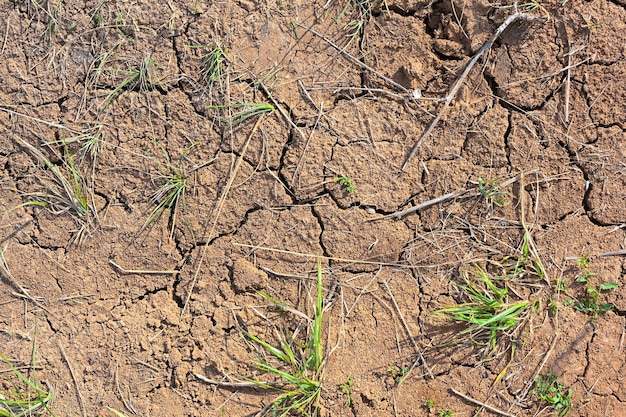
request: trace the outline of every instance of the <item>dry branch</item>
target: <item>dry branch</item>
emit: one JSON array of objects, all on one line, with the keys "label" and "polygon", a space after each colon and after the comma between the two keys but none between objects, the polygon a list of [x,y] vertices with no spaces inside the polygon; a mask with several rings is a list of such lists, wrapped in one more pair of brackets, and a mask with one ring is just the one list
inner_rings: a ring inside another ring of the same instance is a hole
[{"label": "dry branch", "polygon": [[400,171],[405,171],[408,165],[423,142],[430,134],[442,117],[445,111],[456,95],[461,86],[476,63],[483,54],[490,49],[495,42],[510,25],[516,22],[522,22],[526,24],[542,21],[544,18],[534,18],[527,14],[516,11],[515,13],[510,16],[502,23],[491,37],[487,40],[470,61],[461,75],[457,78],[436,117],[431,122],[415,144],[414,145]]}]

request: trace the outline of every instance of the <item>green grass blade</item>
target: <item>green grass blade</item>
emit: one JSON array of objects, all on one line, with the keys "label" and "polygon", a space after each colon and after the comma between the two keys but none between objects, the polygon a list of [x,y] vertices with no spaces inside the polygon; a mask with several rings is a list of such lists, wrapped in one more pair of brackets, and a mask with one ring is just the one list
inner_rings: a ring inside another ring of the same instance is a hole
[{"label": "green grass blade", "polygon": [[27,387],[33,391],[33,393],[23,393],[14,383],[15,395],[18,399],[13,399],[0,395],[0,405],[4,410],[0,409],[2,412],[8,414],[1,414],[11,417],[16,417],[29,416],[37,410],[43,407],[47,409],[47,404],[53,399],[53,393],[45,390],[39,387],[35,377],[32,381],[25,376],[1,353],[0,358],[8,365],[15,376]]},{"label": "green grass blade", "polygon": [[529,306],[529,302],[525,301],[516,304],[497,314],[481,323],[478,324],[478,327],[483,328],[495,329],[500,330],[505,330],[515,325],[517,321],[516,318]]},{"label": "green grass blade", "polygon": [[317,293],[313,329],[310,346],[311,351],[310,356],[311,354],[312,370],[317,373],[321,367],[323,361],[322,342],[322,325],[323,305],[322,282],[322,276],[321,259],[318,257],[317,274]]},{"label": "green grass blade", "polygon": [[287,364],[291,364],[290,358],[281,350],[268,343],[254,335],[247,333],[247,337],[259,344],[264,348],[272,355],[279,359]]},{"label": "green grass blade", "polygon": [[226,131],[232,130],[250,118],[274,111],[274,107],[272,105],[265,103],[244,103],[240,104],[236,104],[225,106],[208,106],[212,109],[232,109],[237,108],[243,109],[225,120],[227,123]]}]

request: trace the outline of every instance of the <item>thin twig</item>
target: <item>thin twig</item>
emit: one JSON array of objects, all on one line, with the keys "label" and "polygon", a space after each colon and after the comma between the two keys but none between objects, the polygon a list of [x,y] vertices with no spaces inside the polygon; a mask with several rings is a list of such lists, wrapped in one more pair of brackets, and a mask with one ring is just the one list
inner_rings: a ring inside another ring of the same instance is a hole
[{"label": "thin twig", "polygon": [[550,346],[549,350],[545,354],[543,359],[535,371],[522,393],[518,398],[524,400],[528,393],[535,380],[544,367],[556,344],[559,334],[558,329],[557,329]]},{"label": "thin twig", "polygon": [[292,177],[292,181],[296,182],[298,174],[303,162],[310,143],[316,130],[320,120],[323,114],[323,102],[319,105],[318,115],[314,124],[312,128],[308,138],[305,138],[305,145],[301,155],[295,169]]},{"label": "thin twig", "polygon": [[5,49],[7,41],[9,28],[10,27],[9,20],[12,14],[13,9],[7,16],[6,21],[6,25],[3,43],[2,44],[2,48],[0,49],[0,53],[3,54],[4,54]]},{"label": "thin twig", "polygon": [[53,122],[49,122],[45,120],[12,110],[4,106],[0,106],[0,111],[4,111],[12,115],[20,116],[46,125],[49,127],[54,127],[60,129],[66,130],[71,133],[77,135],[81,132],[72,129],[64,125]]},{"label": "thin twig", "polygon": [[300,79],[298,79],[297,82],[302,91],[305,96],[309,101],[309,102],[315,109],[315,110],[319,112],[319,108],[318,107],[315,103],[313,99],[310,95],[306,88],[304,86]]},{"label": "thin twig", "polygon": [[389,84],[397,88],[405,94],[404,98],[410,100],[422,111],[433,117],[434,116],[416,102],[414,92],[409,90],[405,87],[377,71],[349,53],[343,48],[341,48],[326,37],[313,29],[296,22],[295,24],[318,37],[327,43],[342,55],[354,64],[374,74]]},{"label": "thin twig", "polygon": [[345,51],[345,49],[341,48],[329,39],[323,35],[313,29],[298,23],[295,24],[323,40],[351,62],[374,74],[375,74],[383,80],[405,93],[408,97],[412,97],[413,93],[406,88],[400,84],[376,71],[375,69],[362,62],[362,61]]},{"label": "thin twig", "polygon": [[63,347],[59,341],[57,344],[63,359],[66,363],[68,367],[72,380],[73,380],[83,417],[87,417],[87,411],[85,401],[83,396],[81,392],[74,372],[68,357],[65,352]]},{"label": "thin twig", "polygon": [[[423,210],[437,204],[441,204],[456,198],[463,196],[467,194],[467,197],[472,197],[482,195],[477,191],[468,194],[473,190],[469,189],[465,189],[463,190],[458,190],[424,202],[410,208],[379,217],[367,220],[368,221],[377,221],[385,219],[394,218],[398,220],[406,215]],[[500,187],[505,187],[521,179],[525,175],[536,173],[536,169],[529,171],[510,178],[500,184]],[[544,181],[548,181],[552,179],[547,179]]]},{"label": "thin twig", "polygon": [[[217,226],[218,220],[225,203],[227,197],[234,182],[236,176],[242,163],[248,147],[252,138],[260,127],[261,123],[264,118],[264,114],[262,114],[256,121],[244,144],[238,159],[233,168],[216,206],[213,222],[206,241],[210,241]],[[206,251],[209,246],[208,244],[202,247],[200,257],[184,304],[180,315],[183,316],[185,312],[198,279],[199,273],[205,257]]]},{"label": "thin twig", "polygon": [[480,406],[485,409],[487,410],[503,416],[506,417],[518,417],[514,415],[503,411],[479,401],[472,398],[466,395],[461,393],[453,388],[449,389],[455,394],[459,396],[468,401]]},{"label": "thin twig", "polygon": [[571,46],[568,39],[567,69],[565,82],[564,93],[564,117],[565,123],[569,123],[569,113],[570,95],[571,73],[571,59],[572,55],[570,52]]},{"label": "thin twig", "polygon": [[495,42],[506,29],[513,23],[518,21],[533,22],[539,21],[540,19],[530,17],[527,13],[516,12],[507,18],[498,28],[495,32],[483,45],[469,62],[462,74],[457,78],[438,113],[414,145],[400,171],[404,171],[412,159],[423,142],[430,134],[442,117],[445,111],[456,95],[461,86],[476,63],[483,54],[492,47]]},{"label": "thin twig", "polygon": [[58,301],[67,301],[79,299],[84,299],[92,297],[93,297],[97,294],[87,294],[83,295],[81,294],[77,294],[79,295],[68,296],[59,298]]},{"label": "thin twig", "polygon": [[[545,79],[555,77],[561,74],[577,67],[585,64],[593,59],[593,56],[583,60],[569,65],[558,70],[552,73],[540,76],[522,79],[517,81],[505,84],[508,87],[517,86],[532,81]],[[582,49],[580,48],[575,50],[570,54],[573,54]]]},{"label": "thin twig", "polygon": [[400,219],[405,216],[413,213],[419,211],[423,210],[434,205],[444,203],[453,199],[459,197],[468,192],[467,190],[458,190],[433,199],[427,201],[417,205],[405,210],[400,211],[380,217],[374,218],[366,221],[377,221],[390,218]]},{"label": "thin twig", "polygon": [[116,269],[125,274],[148,274],[165,275],[178,274],[182,271],[174,270],[134,270],[126,269],[121,266],[113,261],[114,260],[109,260],[109,263],[115,267]]},{"label": "thin twig", "polygon": [[306,138],[302,130],[294,123],[292,119],[283,108],[278,101],[274,99],[268,88],[263,83],[259,81],[258,84],[260,88],[261,88],[273,105],[279,112],[290,126],[298,132],[303,139],[307,139]]},{"label": "thin twig", "polygon": [[253,382],[228,382],[216,381],[206,377],[200,374],[194,373],[193,375],[199,380],[208,384],[215,385],[219,387],[236,388],[258,388],[265,385],[268,386],[279,386],[282,385],[275,382],[261,382],[257,383]]},{"label": "thin twig", "polygon": [[[15,279],[12,275],[9,269],[8,265],[4,256],[4,252],[7,248],[5,245],[5,249],[0,250],[0,281],[5,281],[9,285],[14,288],[17,292],[12,292],[12,295],[19,297],[24,298],[32,302],[36,306],[47,313],[52,314],[39,302],[35,298],[29,294],[28,290],[21,286]],[[36,297],[42,299],[45,303],[45,298],[41,297]]]},{"label": "thin twig", "polygon": [[253,245],[233,242],[234,246],[249,248],[253,250],[264,250],[279,253],[311,258],[319,258],[323,260],[330,260],[338,262],[343,262],[353,264],[375,265],[384,266],[391,266],[397,268],[403,268],[412,269],[414,266],[395,263],[370,261],[335,257],[324,256],[316,254],[303,253],[280,249],[257,245]]},{"label": "thin twig", "polygon": [[613,251],[605,252],[599,255],[600,257],[613,256],[622,256],[626,255],[626,250],[615,250],[617,251]]},{"label": "thin twig", "polygon": [[[395,309],[415,349],[418,354],[418,358],[421,362],[425,370],[429,375],[434,380],[434,376],[428,366],[423,356],[422,352],[417,343],[412,335],[408,326],[396,301],[394,296],[389,287],[387,281],[383,282],[390,296]],[[404,379],[410,374],[410,370],[403,378]],[[411,369],[416,365],[414,365]]]},{"label": "thin twig", "polygon": [[114,371],[114,386],[117,394],[122,402],[126,408],[134,414],[137,415],[139,414],[134,408],[131,402],[127,401],[122,392],[119,383],[119,374],[118,370],[119,366],[118,362],[116,360]]}]

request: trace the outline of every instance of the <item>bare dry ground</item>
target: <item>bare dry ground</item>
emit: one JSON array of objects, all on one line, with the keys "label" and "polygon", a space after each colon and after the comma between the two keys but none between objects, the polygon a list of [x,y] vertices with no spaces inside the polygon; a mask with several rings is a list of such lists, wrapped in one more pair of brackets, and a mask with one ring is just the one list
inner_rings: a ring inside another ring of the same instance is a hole
[{"label": "bare dry ground", "polygon": [[[316,258],[322,258],[324,309],[321,345],[326,359],[318,374],[322,389],[316,413],[323,416],[513,415],[528,416],[563,414],[593,417],[626,415],[624,336],[626,307],[626,229],[626,6],[622,0],[566,1],[525,4],[520,10],[536,20],[515,22],[481,57],[433,130],[403,171],[408,153],[443,106],[443,100],[470,60],[514,10],[508,5],[482,1],[346,0],[278,2],[230,1],[6,0],[0,1],[0,250],[0,352],[25,374],[56,394],[49,410],[57,416],[113,416],[112,408],[131,416],[253,416],[281,394],[269,388],[229,386],[246,378],[273,380],[253,364],[260,357],[279,367],[287,367],[250,339],[252,333],[277,346],[281,337],[299,354],[307,354],[315,301]],[[504,306],[526,306],[509,328],[490,334],[432,313],[472,301],[468,284],[490,298],[500,292]],[[540,394],[535,379],[558,377],[562,408],[555,410]],[[7,365],[2,370],[4,397],[19,384]]]}]

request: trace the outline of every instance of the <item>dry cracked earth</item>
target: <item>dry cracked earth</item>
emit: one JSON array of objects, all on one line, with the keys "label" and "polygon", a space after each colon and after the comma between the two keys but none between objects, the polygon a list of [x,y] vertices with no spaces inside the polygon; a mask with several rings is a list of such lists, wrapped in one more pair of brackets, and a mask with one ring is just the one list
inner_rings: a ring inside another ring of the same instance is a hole
[{"label": "dry cracked earth", "polygon": [[[273,380],[254,364],[259,358],[286,367],[248,337],[253,334],[277,346],[280,338],[306,356],[315,307],[317,258],[321,260],[324,303],[321,345],[326,359],[318,374],[322,391],[313,413],[323,416],[530,416],[563,414],[590,417],[626,415],[624,379],[626,200],[626,4],[621,0],[542,2],[519,6],[533,21],[517,20],[480,57],[446,108],[444,100],[469,62],[514,11],[510,3],[397,0],[294,1],[1,0],[0,5],[0,351],[9,361],[2,367],[2,394],[9,397],[19,382],[8,362],[55,395],[46,414],[61,416],[114,416],[113,409],[128,416],[254,416],[281,394],[270,388],[236,386],[245,379]],[[526,305],[511,327],[490,334],[434,312],[472,302],[470,287],[491,298],[499,291],[505,305]],[[554,375],[562,399],[551,405],[534,381]],[[411,149],[441,110],[442,117],[403,170]]]}]

